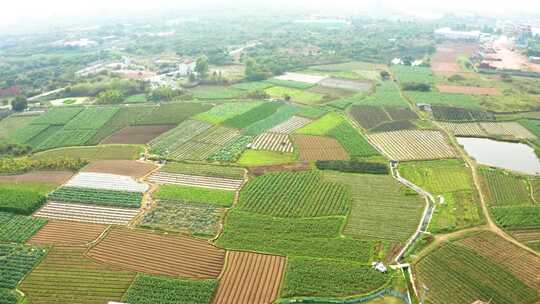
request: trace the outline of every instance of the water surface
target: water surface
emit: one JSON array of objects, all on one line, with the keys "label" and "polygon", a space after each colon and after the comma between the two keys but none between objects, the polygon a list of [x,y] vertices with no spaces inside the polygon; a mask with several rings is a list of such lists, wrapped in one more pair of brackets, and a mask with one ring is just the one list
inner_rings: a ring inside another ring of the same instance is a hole
[{"label": "water surface", "polygon": [[531,147],[525,144],[499,141],[483,138],[475,138],[457,137],[458,143],[464,147],[465,151],[479,163],[511,170],[527,174],[536,175],[540,174],[540,161]]}]

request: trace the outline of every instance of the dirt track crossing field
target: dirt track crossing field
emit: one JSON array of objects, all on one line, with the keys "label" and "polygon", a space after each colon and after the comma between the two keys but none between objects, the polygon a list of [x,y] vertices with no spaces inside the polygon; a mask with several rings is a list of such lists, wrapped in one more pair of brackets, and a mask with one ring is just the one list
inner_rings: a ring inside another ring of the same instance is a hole
[{"label": "dirt track crossing field", "polygon": [[423,130],[401,130],[399,131],[377,133],[369,135],[370,140],[389,156],[393,160],[401,161],[414,160],[425,160],[436,159],[453,158],[457,157],[456,151],[446,140],[443,134],[439,131]]},{"label": "dirt track crossing field", "polygon": [[166,236],[140,230],[132,230],[124,228],[115,228],[110,230],[106,237],[88,251],[87,256],[107,264],[135,271],[158,275],[179,276],[193,278],[217,278],[221,272],[224,263],[225,251],[210,244],[205,241],[189,237],[177,236]]},{"label": "dirt track crossing field", "polygon": [[500,90],[496,88],[487,88],[475,87],[459,86],[441,85],[437,85],[437,89],[440,91],[438,92],[447,93],[468,94],[473,95],[485,95],[498,96],[502,96],[502,94]]},{"label": "dirt track crossing field", "polygon": [[293,147],[288,135],[286,134],[272,133],[266,132],[256,137],[253,142],[251,147],[256,150],[265,150],[281,152],[293,152]]},{"label": "dirt track crossing field", "polygon": [[13,183],[48,183],[60,185],[64,183],[72,177],[74,173],[70,171],[35,171],[17,175],[12,175],[0,176],[0,181],[3,181]]},{"label": "dirt track crossing field", "polygon": [[95,161],[91,163],[82,169],[81,172],[105,173],[129,176],[135,178],[140,178],[148,174],[153,170],[158,167],[154,165],[149,163],[129,160],[101,160],[99,161]]},{"label": "dirt track crossing field", "polygon": [[294,135],[293,138],[294,142],[299,151],[300,160],[304,161],[327,160],[345,160],[349,159],[348,154],[338,141],[332,138],[319,136],[301,135]]},{"label": "dirt track crossing field", "polygon": [[141,211],[138,209],[116,208],[93,206],[85,204],[62,203],[50,201],[34,214],[34,216],[60,220],[78,221],[81,222],[101,224],[107,224],[126,225]]},{"label": "dirt track crossing field", "polygon": [[163,133],[175,127],[174,125],[156,125],[152,126],[133,126],[127,127],[116,132],[101,142],[104,144],[145,144],[149,142]]},{"label": "dirt track crossing field", "polygon": [[297,116],[293,116],[288,120],[276,126],[269,130],[269,132],[290,134],[308,124],[312,121],[311,120],[307,118]]},{"label": "dirt track crossing field", "polygon": [[106,225],[66,221],[54,220],[48,220],[50,221],[32,237],[28,242],[29,244],[42,245],[78,246],[83,246],[96,240],[105,230],[108,226]]},{"label": "dirt track crossing field", "polygon": [[273,303],[278,295],[280,283],[282,278],[286,259],[284,257],[252,253],[248,252],[239,252],[231,251],[227,253],[227,260],[224,273],[222,277],[216,294],[214,298],[214,304],[259,303],[257,304]]},{"label": "dirt track crossing field", "polygon": [[174,173],[160,172],[155,172],[147,179],[150,181],[159,184],[172,184],[198,187],[220,189],[227,190],[231,190],[235,191],[240,189],[243,183],[243,180],[230,179],[226,178],[212,177],[201,176],[181,174]]}]

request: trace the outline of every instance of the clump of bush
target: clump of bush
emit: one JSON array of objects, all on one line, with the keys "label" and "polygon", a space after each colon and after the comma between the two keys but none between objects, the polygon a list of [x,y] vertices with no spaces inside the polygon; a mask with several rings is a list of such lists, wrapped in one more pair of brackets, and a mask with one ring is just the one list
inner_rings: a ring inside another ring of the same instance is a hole
[{"label": "clump of bush", "polygon": [[80,159],[64,158],[49,159],[39,160],[34,160],[27,157],[22,158],[6,158],[0,159],[0,174],[18,174],[30,171],[37,170],[64,170],[77,171],[83,167],[88,164],[88,162]]},{"label": "clump of bush", "polygon": [[412,91],[416,91],[427,92],[431,91],[431,87],[429,84],[423,83],[418,83],[413,82],[409,83],[403,83],[402,86],[403,90]]},{"label": "clump of bush", "polygon": [[30,153],[32,149],[31,147],[27,145],[23,145],[15,143],[11,143],[3,142],[0,141],[0,157],[13,156],[19,156],[26,155]]},{"label": "clump of bush", "polygon": [[0,211],[10,212],[17,214],[28,215],[37,210],[40,206],[44,204],[46,200],[45,196],[37,192],[30,190],[24,189],[20,187],[8,185],[2,185],[0,188]]},{"label": "clump of bush", "polygon": [[321,170],[331,170],[344,172],[351,173],[357,173],[380,174],[388,174],[389,172],[388,168],[385,164],[367,162],[351,161],[331,160],[321,161],[316,161],[316,167]]}]

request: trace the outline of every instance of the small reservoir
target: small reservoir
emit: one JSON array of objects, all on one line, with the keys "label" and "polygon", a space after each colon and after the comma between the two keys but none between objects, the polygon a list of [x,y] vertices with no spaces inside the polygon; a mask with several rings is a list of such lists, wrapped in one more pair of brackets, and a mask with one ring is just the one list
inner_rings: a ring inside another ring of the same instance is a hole
[{"label": "small reservoir", "polygon": [[515,171],[525,174],[534,175],[540,175],[540,161],[536,155],[533,148],[525,144],[499,141],[483,138],[457,137],[458,143],[463,146],[468,155],[474,158],[478,163],[491,166],[498,167]]}]

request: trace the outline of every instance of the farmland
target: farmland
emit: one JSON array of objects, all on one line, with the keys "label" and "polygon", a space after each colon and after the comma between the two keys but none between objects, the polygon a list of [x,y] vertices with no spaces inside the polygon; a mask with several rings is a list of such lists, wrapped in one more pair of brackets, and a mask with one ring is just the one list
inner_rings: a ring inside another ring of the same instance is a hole
[{"label": "farmland", "polygon": [[159,172],[155,172],[147,179],[158,184],[183,185],[182,186],[198,187],[215,189],[228,190],[232,191],[237,190],[240,188],[243,182],[242,180],[235,179],[206,176],[191,175],[178,173]]},{"label": "farmland", "polygon": [[289,134],[297,130],[310,123],[311,121],[309,119],[297,116],[294,116],[289,119],[281,124],[277,125],[269,130],[270,132],[279,133]]},{"label": "farmland", "polygon": [[193,97],[197,99],[204,100],[211,100],[230,99],[239,98],[244,92],[233,87],[228,87],[218,88],[202,86],[197,88],[193,90]]},{"label": "farmland", "polygon": [[267,118],[275,113],[283,105],[278,103],[264,103],[246,112],[224,121],[223,124],[230,127],[238,129],[242,129],[247,127],[262,120]]},{"label": "farmland", "polygon": [[212,126],[209,124],[204,122],[193,120],[186,120],[178,125],[178,126],[163,134],[149,142],[150,146],[154,152],[163,154],[169,151],[173,151],[184,143],[188,141],[195,136],[202,133],[210,128]]},{"label": "farmland", "polygon": [[55,125],[63,125],[67,124],[70,120],[79,114],[84,109],[81,107],[60,107],[56,108],[53,108],[38,117],[32,121],[32,124]]},{"label": "farmland", "polygon": [[133,178],[128,176],[114,174],[87,172],[81,172],[70,179],[64,186],[73,187],[86,188],[118,191],[137,192],[141,193],[147,191],[148,185],[137,181]]},{"label": "farmland", "polygon": [[173,185],[161,185],[155,195],[156,199],[168,201],[184,201],[192,203],[200,203],[227,207],[231,205],[234,198],[234,192],[226,190],[187,186]]},{"label": "farmland", "polygon": [[73,119],[68,122],[64,127],[65,130],[96,130],[102,127],[118,112],[119,108],[113,107],[95,107],[91,108],[87,108],[81,112]]},{"label": "farmland", "polygon": [[224,261],[224,251],[213,246],[204,241],[190,237],[178,236],[163,236],[153,233],[139,230],[133,231],[123,228],[116,228],[110,230],[104,239],[88,251],[87,256],[106,264],[156,275],[181,276],[191,278],[216,278],[221,271]]},{"label": "farmland", "polygon": [[532,202],[528,183],[526,179],[503,171],[485,168],[480,170],[482,176],[483,188],[489,205],[496,206],[531,204]]},{"label": "farmland", "polygon": [[135,273],[109,267],[91,260],[84,256],[84,248],[53,247],[46,257],[22,283],[20,288],[32,303],[58,303],[72,298],[82,303],[102,303],[112,300],[120,301],[123,294],[127,290],[135,276]]},{"label": "farmland", "polygon": [[136,179],[144,176],[148,174],[153,170],[158,169],[156,165],[144,162],[139,161],[127,160],[101,160],[97,161],[94,161],[90,163],[81,170],[81,172],[103,173],[128,176]]},{"label": "farmland", "polygon": [[402,97],[400,93],[399,88],[394,82],[390,81],[383,81],[382,83],[377,85],[375,89],[375,93],[360,101],[356,104],[364,105],[381,106],[387,106],[408,107],[408,102]]},{"label": "farmland", "polygon": [[277,126],[285,123],[292,118],[294,114],[298,111],[297,107],[290,105],[286,105],[278,108],[275,113],[265,118],[253,123],[249,125],[243,129],[243,134],[250,135],[257,135]]},{"label": "farmland", "polygon": [[31,189],[24,185],[20,185],[0,184],[0,211],[9,212],[26,215],[30,214],[42,205],[45,201],[45,196],[38,192]]},{"label": "farmland", "polygon": [[113,117],[103,125],[94,136],[88,143],[91,144],[95,144],[99,143],[114,133],[129,126],[130,126],[143,117],[149,114],[154,110],[154,106],[135,106],[131,107],[121,107]]},{"label": "farmland", "polygon": [[161,104],[157,107],[150,113],[142,117],[134,123],[137,125],[157,125],[176,124],[180,123],[190,117],[199,113],[209,110],[211,107],[208,105],[197,103],[189,103],[171,103]]},{"label": "farmland", "polygon": [[429,83],[427,84],[434,83],[435,79],[429,67],[414,66],[398,65],[394,65],[391,69],[397,79],[401,83]]},{"label": "farmland", "polygon": [[228,127],[220,126],[211,128],[185,142],[173,150],[169,150],[168,157],[178,160],[198,160],[200,161],[205,160],[221,149],[225,145],[239,136],[239,131]]},{"label": "farmland", "polygon": [[116,207],[136,208],[140,207],[142,199],[142,194],[137,192],[118,191],[99,189],[90,188],[72,187],[68,186],[66,187],[61,187],[50,194],[48,198],[55,201],[88,204],[103,206]]},{"label": "farmland", "polygon": [[495,120],[495,115],[492,113],[479,110],[472,109],[468,109],[456,107],[440,106],[432,106],[433,114],[435,120],[444,121],[490,121]]},{"label": "farmland", "polygon": [[104,225],[78,222],[67,221],[49,220],[44,227],[37,232],[28,242],[29,244],[40,245],[50,245],[73,246],[83,246],[94,241],[104,232],[107,227]]},{"label": "farmland", "polygon": [[170,162],[160,168],[160,172],[177,173],[179,174],[194,175],[212,177],[220,177],[234,179],[244,179],[244,169],[237,167],[224,166],[212,165],[192,164],[186,163],[176,163]]},{"label": "farmland", "polygon": [[105,144],[145,144],[151,141],[157,137],[173,128],[173,125],[153,125],[151,126],[128,126],[119,130],[103,140],[102,143]]},{"label": "farmland", "polygon": [[323,160],[345,160],[349,159],[347,152],[337,140],[328,137],[305,135],[294,135],[292,139],[299,151],[299,156],[300,160],[308,161]]},{"label": "farmland", "polygon": [[442,106],[450,106],[463,108],[468,109],[477,110],[481,110],[482,108],[477,100],[472,96],[465,94],[457,94],[443,93],[432,91],[428,92],[406,91],[406,96],[411,99],[415,103],[425,103]]},{"label": "farmland", "polygon": [[240,157],[237,162],[238,165],[250,167],[251,166],[275,165],[293,162],[296,158],[294,154],[290,153],[283,153],[270,151],[254,150],[246,150]]},{"label": "farmland", "polygon": [[42,217],[50,219],[74,221],[87,222],[85,223],[107,224],[126,225],[139,213],[139,209],[115,208],[109,207],[95,206],[84,204],[65,203],[50,201],[33,215],[37,217]]},{"label": "farmland", "polygon": [[260,135],[255,138],[251,146],[252,149],[259,150],[265,150],[281,152],[293,152],[293,147],[288,135],[286,134],[271,133],[267,132]]},{"label": "farmland", "polygon": [[304,91],[299,89],[283,87],[284,86],[276,86],[269,88],[264,91],[273,98],[280,99],[286,99],[286,97],[290,97],[290,100],[297,103],[309,105],[322,103],[324,96],[320,94],[314,93],[308,91]]},{"label": "farmland", "polygon": [[419,186],[425,190],[434,194],[439,194],[447,192],[451,192],[467,190],[472,190],[472,178],[469,170],[464,163],[458,160],[439,160],[435,161],[415,162],[402,163],[399,167],[399,171],[401,176]]},{"label": "farmland", "polygon": [[11,242],[24,243],[46,224],[48,220],[27,216],[17,215],[9,213],[0,212],[0,242]]},{"label": "farmland", "polygon": [[0,260],[0,288],[9,289],[14,289],[22,278],[27,275],[46,253],[45,249],[22,245],[14,244],[0,244],[0,256],[3,256]]},{"label": "farmland", "polygon": [[38,153],[32,156],[33,159],[42,160],[60,158],[79,158],[89,160],[105,160],[128,159],[137,159],[142,151],[141,146],[129,145],[101,145],[103,146],[87,147],[74,147],[57,149]]},{"label": "farmland", "polygon": [[203,113],[194,116],[195,119],[206,122],[212,124],[216,124],[221,123],[234,117],[243,114],[262,104],[259,102],[229,102],[217,106]]},{"label": "farmland", "polygon": [[253,141],[253,137],[249,136],[239,136],[222,146],[218,151],[211,155],[208,159],[209,161],[228,162],[232,162],[237,161],[241,154],[246,150],[248,145]]}]

